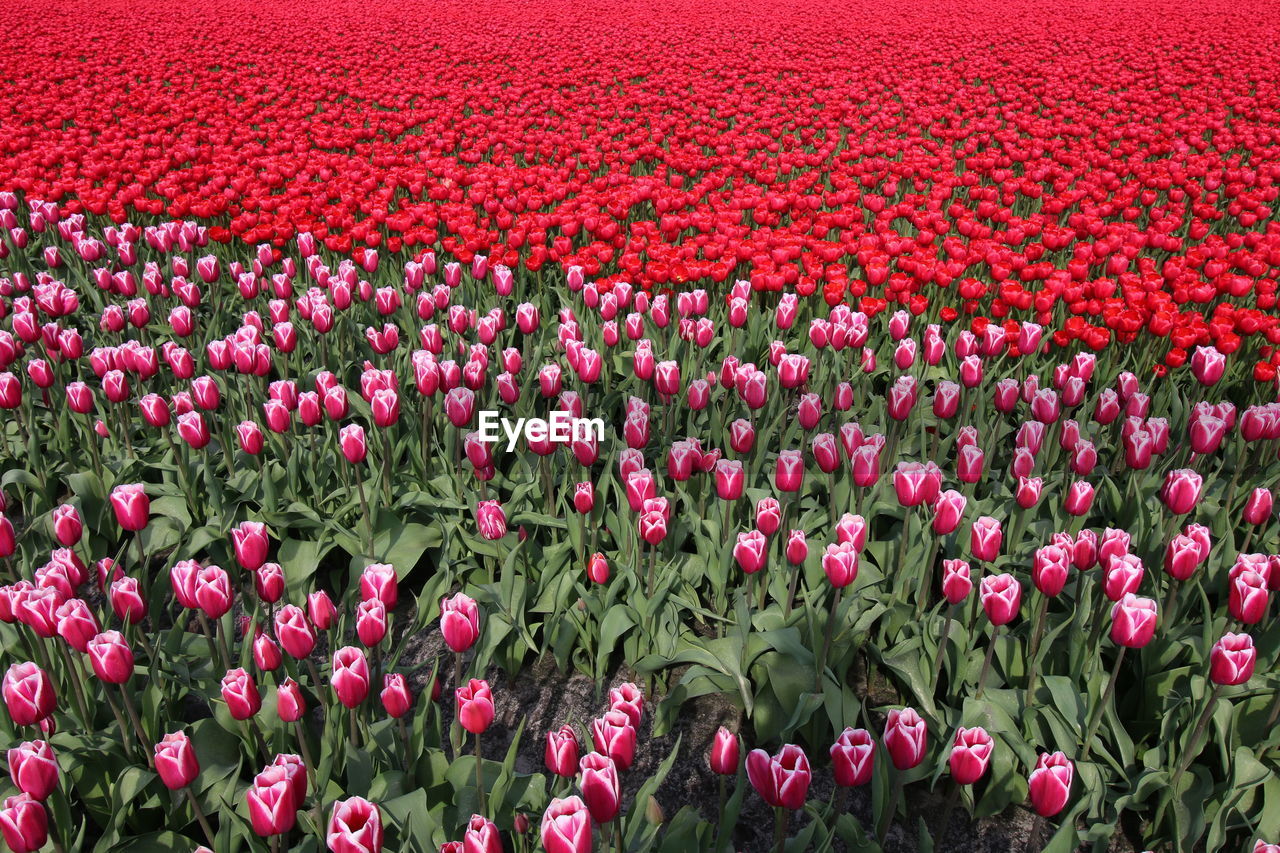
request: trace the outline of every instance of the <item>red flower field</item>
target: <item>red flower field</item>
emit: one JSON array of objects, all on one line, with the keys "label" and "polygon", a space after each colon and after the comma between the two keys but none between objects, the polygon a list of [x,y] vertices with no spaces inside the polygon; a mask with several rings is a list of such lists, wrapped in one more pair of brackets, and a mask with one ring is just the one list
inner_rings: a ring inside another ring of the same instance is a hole
[{"label": "red flower field", "polygon": [[757,290],[821,293],[830,303],[856,297],[869,312],[894,301],[942,315],[1028,316],[1096,349],[1148,329],[1161,339],[1156,356],[1177,367],[1197,343],[1247,351],[1260,379],[1272,378],[1277,356],[1256,332],[1273,340],[1280,225],[1274,221],[1280,153],[1280,61],[1275,54],[1277,20],[1267,3],[1143,3],[1128,9],[1096,3],[799,3],[763,9],[752,3],[394,3],[214,3],[197,13],[161,2],[73,2],[48,15],[37,2],[10,4],[0,34],[15,49],[4,65],[0,185],[122,221],[142,214],[203,221],[212,239],[275,243],[308,230],[340,252],[436,249],[468,263],[475,253],[532,271],[580,265],[589,276],[673,289],[748,278]]}]

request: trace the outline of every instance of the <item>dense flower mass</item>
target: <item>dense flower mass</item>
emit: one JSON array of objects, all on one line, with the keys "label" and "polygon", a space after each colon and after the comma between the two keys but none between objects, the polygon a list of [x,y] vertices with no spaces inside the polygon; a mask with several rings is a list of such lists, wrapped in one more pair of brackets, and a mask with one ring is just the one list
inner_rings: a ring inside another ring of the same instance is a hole
[{"label": "dense flower mass", "polygon": [[1280,590],[1280,437],[1277,180],[1280,175],[1280,21],[1260,3],[1142,1],[1125,17],[1098,2],[1023,0],[976,9],[951,0],[790,4],[541,0],[253,5],[222,0],[181,15],[155,0],[66,0],[55,15],[21,0],[0,12],[7,55],[0,90],[0,727],[8,776],[0,820],[7,849],[225,850],[752,851],[771,849],[950,849],[948,832],[1031,807],[1043,820],[1009,847],[1272,851],[1280,830],[1280,685],[1273,594]]},{"label": "dense flower mass", "polygon": [[504,2],[398,4],[389,16],[358,3],[259,5],[221,0],[199,17],[157,13],[138,26],[137,2],[76,3],[56,17],[12,4],[0,24],[5,43],[24,45],[6,64],[0,186],[122,222],[154,216],[204,222],[212,240],[283,245],[302,231],[366,264],[401,250],[539,271],[578,266],[589,277],[653,288],[752,282],[753,288],[852,301],[869,312],[889,304],[953,316],[1035,319],[1059,345],[1075,339],[1095,348],[1148,331],[1161,341],[1155,359],[1177,368],[1202,344],[1229,354],[1243,347],[1263,378],[1274,376],[1274,307],[1280,236],[1275,220],[1280,144],[1274,22],[1259,4],[1147,2],[1120,17],[1103,5],[1017,0],[988,15],[948,2],[793,4],[761,16],[741,2],[671,3],[660,11],[626,0],[597,4],[539,3],[536,12]]}]

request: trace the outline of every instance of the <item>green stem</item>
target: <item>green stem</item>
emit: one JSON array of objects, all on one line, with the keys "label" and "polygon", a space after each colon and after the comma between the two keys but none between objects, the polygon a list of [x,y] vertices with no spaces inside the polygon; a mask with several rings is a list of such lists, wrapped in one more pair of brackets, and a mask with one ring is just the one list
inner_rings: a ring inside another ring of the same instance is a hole
[{"label": "green stem", "polygon": [[1103,693],[1098,703],[1091,714],[1091,718],[1083,740],[1080,761],[1087,760],[1092,749],[1095,734],[1105,709],[1114,691],[1127,647],[1121,646],[1114,663],[1110,676]]}]

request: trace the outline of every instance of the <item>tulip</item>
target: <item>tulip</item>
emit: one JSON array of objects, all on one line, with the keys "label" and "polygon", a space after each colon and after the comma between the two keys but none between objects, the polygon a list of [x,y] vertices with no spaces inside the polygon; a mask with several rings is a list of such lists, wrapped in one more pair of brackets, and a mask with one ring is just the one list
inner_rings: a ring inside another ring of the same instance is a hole
[{"label": "tulip", "polygon": [[83,522],[79,512],[73,504],[61,504],[52,512],[52,520],[55,537],[62,546],[70,548],[79,542],[83,532]]},{"label": "tulip", "polygon": [[441,631],[446,644],[456,653],[461,653],[471,648],[477,640],[479,632],[479,611],[475,601],[463,593],[457,593],[453,597],[441,599]]},{"label": "tulip", "polygon": [[1252,525],[1260,525],[1266,523],[1270,518],[1273,506],[1273,500],[1271,490],[1260,486],[1251,492],[1243,510],[1242,517],[1245,522]]},{"label": "tulip", "polygon": [[553,799],[544,814],[540,830],[541,842],[547,853],[590,853],[592,846],[592,825],[588,807],[578,796],[572,796],[564,799],[558,798]]},{"label": "tulip", "polygon": [[347,708],[355,708],[367,698],[370,688],[370,679],[368,663],[362,651],[352,646],[344,646],[333,653],[330,683],[340,702]]},{"label": "tulip", "polygon": [[23,743],[8,750],[7,759],[11,781],[18,790],[36,800],[43,801],[58,787],[59,767],[51,746],[46,741],[37,740]]},{"label": "tulip", "polygon": [[253,830],[259,836],[266,837],[288,833],[295,826],[297,811],[301,804],[296,799],[296,790],[289,777],[289,772],[285,767],[276,765],[267,768],[256,776],[246,792],[246,801]]},{"label": "tulip", "polygon": [[808,548],[804,531],[794,529],[789,532],[785,550],[786,557],[789,563],[795,566],[802,564],[808,556]]},{"label": "tulip", "polygon": [[480,815],[473,815],[468,823],[462,842],[462,853],[503,853],[504,848],[498,828],[493,822]]},{"label": "tulip", "polygon": [[[75,651],[86,653],[89,640],[100,632],[100,626],[94,613],[82,599],[72,598],[60,604],[55,612],[57,620],[57,634],[65,640]],[[0,603],[4,596],[0,593]]]},{"label": "tulip", "polygon": [[980,585],[980,598],[983,609],[994,626],[999,627],[1009,623],[1017,616],[1020,606],[1022,589],[1020,584],[1013,575],[1007,573],[987,576],[983,578]]},{"label": "tulip", "polygon": [[384,831],[378,806],[360,797],[351,797],[344,800],[334,801],[326,834],[326,843],[331,853],[380,853],[383,843]]},{"label": "tulip", "polygon": [[1251,635],[1243,633],[1226,633],[1212,647],[1210,655],[1210,678],[1216,685],[1231,686],[1243,684],[1252,677],[1256,660],[1256,651]]},{"label": "tulip", "polygon": [[940,493],[933,503],[932,507],[934,515],[931,526],[934,533],[940,536],[944,536],[953,532],[958,528],[967,504],[967,500],[963,494],[954,490],[947,490]]},{"label": "tulip", "polygon": [[625,711],[610,710],[601,717],[592,721],[591,730],[593,745],[597,751],[606,754],[615,761],[619,770],[626,771],[634,761],[637,733],[631,718]]},{"label": "tulip", "polygon": [[812,776],[808,759],[801,747],[788,743],[773,757],[762,749],[752,750],[747,757],[746,763],[748,777],[752,785],[768,805],[797,811],[804,807]]},{"label": "tulip", "polygon": [[339,441],[342,453],[349,463],[358,464],[364,461],[367,455],[367,448],[365,432],[362,426],[358,424],[349,424],[341,429],[339,436]]},{"label": "tulip", "polygon": [[738,736],[722,726],[717,731],[714,737],[709,755],[709,764],[713,772],[722,776],[732,776],[737,774],[741,761],[741,751]]},{"label": "tulip", "polygon": [[620,810],[620,785],[617,766],[611,757],[594,751],[582,757],[579,763],[581,774],[580,786],[583,798],[594,821],[600,824],[605,824],[614,819]]},{"label": "tulip", "polygon": [[896,769],[902,771],[910,769],[920,764],[924,757],[927,737],[927,725],[914,709],[906,708],[901,710],[896,709],[890,710],[887,717],[883,742]]},{"label": "tulip", "polygon": [[495,714],[493,699],[488,683],[482,680],[472,679],[466,685],[458,688],[455,693],[458,721],[463,728],[477,736],[485,731],[493,721]]},{"label": "tulip", "polygon": [[276,636],[284,650],[292,657],[299,660],[305,659],[311,654],[316,642],[316,635],[302,610],[294,605],[286,605],[275,613],[275,630]]},{"label": "tulip", "polygon": [[398,582],[395,568],[388,564],[374,563],[365,567],[361,573],[360,582],[361,597],[365,600],[377,599],[389,610],[393,610],[398,602]]},{"label": "tulip", "polygon": [[1260,573],[1247,568],[1247,564],[1238,562],[1229,575],[1229,589],[1228,610],[1233,619],[1247,625],[1257,623],[1266,613],[1268,606],[1268,587],[1266,577]]},{"label": "tulip", "polygon": [[191,784],[199,774],[200,770],[194,747],[185,732],[174,732],[166,735],[154,745],[154,760],[155,768],[163,784],[171,790],[179,790]]},{"label": "tulip", "polygon": [[986,773],[994,747],[994,742],[988,733],[981,727],[970,728],[960,727],[957,731],[949,758],[949,768],[954,781],[959,785],[967,785],[975,783]]},{"label": "tulip", "polygon": [[217,620],[230,610],[234,600],[229,576],[220,566],[210,565],[196,572],[192,588],[194,601],[209,619]]},{"label": "tulip", "polygon": [[1046,596],[1054,597],[1061,593],[1067,580],[1071,554],[1065,549],[1056,545],[1051,545],[1036,550],[1033,560],[1032,578],[1036,588]]},{"label": "tulip", "polygon": [[281,720],[286,723],[299,721],[306,712],[306,704],[299,684],[291,678],[287,678],[277,687],[277,713]]},{"label": "tulip", "polygon": [[336,616],[336,610],[327,592],[320,590],[308,594],[308,617],[317,630],[327,630],[331,627]]},{"label": "tulip", "polygon": [[269,604],[276,604],[283,595],[286,581],[284,575],[283,569],[278,563],[263,563],[254,573],[254,582],[255,592],[261,600]]},{"label": "tulip", "polygon": [[1157,606],[1154,600],[1140,597],[1132,593],[1128,593],[1113,605],[1111,613],[1112,622],[1110,635],[1113,642],[1127,648],[1140,648],[1148,644],[1152,638],[1157,624]]},{"label": "tulip", "polygon": [[478,502],[475,513],[478,530],[481,536],[488,540],[496,540],[501,539],[507,534],[507,519],[501,504],[496,500],[486,500]]},{"label": "tulip", "polygon": [[643,716],[644,694],[638,686],[631,682],[625,682],[609,690],[609,710],[614,711],[621,711],[627,715],[633,726],[638,727]]},{"label": "tulip", "polygon": [[570,725],[564,725],[559,730],[547,732],[545,741],[544,759],[547,767],[553,774],[566,778],[572,778],[578,770],[579,746],[575,730]]},{"label": "tulip", "polygon": [[593,583],[604,584],[608,582],[610,574],[610,568],[607,560],[602,553],[597,552],[591,555],[587,562],[587,573],[588,577]]},{"label": "tulip", "polygon": [[785,450],[780,452],[776,463],[775,486],[781,492],[797,492],[801,489],[804,473],[804,461],[801,451],[793,450]]},{"label": "tulip", "polygon": [[1179,469],[1168,472],[1160,493],[1161,499],[1172,514],[1181,515],[1190,512],[1199,500],[1203,481],[1201,476],[1192,469]]},{"label": "tulip", "polygon": [[989,516],[982,516],[974,521],[971,527],[971,549],[975,558],[987,562],[992,562],[996,560],[999,554],[1003,539],[1003,534],[1001,524],[997,519]]},{"label": "tulip", "polygon": [[16,796],[6,798],[0,811],[0,832],[12,853],[33,853],[45,846],[48,839],[48,815],[43,804],[26,793],[22,793]]},{"label": "tulip", "polygon": [[846,513],[837,522],[835,530],[838,543],[852,543],[855,549],[860,552],[865,546],[867,531],[866,521],[862,516]]},{"label": "tulip", "polygon": [[837,589],[842,589],[853,583],[857,576],[859,568],[859,554],[855,543],[851,542],[828,544],[822,557],[822,568],[832,586]]},{"label": "tulip", "polygon": [[749,575],[759,571],[764,567],[767,556],[768,542],[764,534],[758,530],[740,532],[737,537],[737,542],[733,549],[733,556],[742,570]]},{"label": "tulip", "polygon": [[249,571],[256,571],[265,563],[269,547],[265,524],[260,522],[244,521],[231,530],[236,558],[241,567]]},{"label": "tulip", "polygon": [[122,634],[117,631],[108,631],[97,634],[86,646],[94,673],[101,680],[107,683],[120,684],[127,682],[133,673],[134,665],[134,656]]},{"label": "tulip", "polygon": [[1028,780],[1030,798],[1034,809],[1041,817],[1052,817],[1062,811],[1068,801],[1074,776],[1074,764],[1062,752],[1040,754]]},{"label": "tulip", "polygon": [[233,719],[246,720],[257,714],[261,707],[261,698],[256,684],[250,675],[241,667],[228,671],[221,681],[221,694]]},{"label": "tulip", "polygon": [[113,508],[117,522],[123,530],[136,532],[146,528],[150,510],[150,500],[145,492],[143,483],[115,486],[110,495],[110,502]]},{"label": "tulip", "polygon": [[949,559],[943,561],[944,572],[942,582],[942,591],[949,604],[954,605],[958,604],[966,599],[972,589],[971,571],[967,562],[957,559]]},{"label": "tulip", "polygon": [[861,786],[870,783],[874,767],[875,744],[867,730],[847,727],[829,749],[835,783],[840,786],[847,787]]}]

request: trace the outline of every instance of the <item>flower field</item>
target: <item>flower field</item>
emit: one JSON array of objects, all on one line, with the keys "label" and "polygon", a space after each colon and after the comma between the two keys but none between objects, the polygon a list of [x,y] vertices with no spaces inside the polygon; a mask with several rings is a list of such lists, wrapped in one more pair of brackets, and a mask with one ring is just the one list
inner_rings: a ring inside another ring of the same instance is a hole
[{"label": "flower field", "polygon": [[1280,218],[1280,20],[1266,3],[1046,0],[797,3],[453,0],[174,4],[165,0],[15,1],[0,16],[0,254],[0,736],[9,778],[0,778],[0,850],[119,853],[929,851],[993,849],[1280,852],[1279,526],[1272,494],[1280,477]]}]

